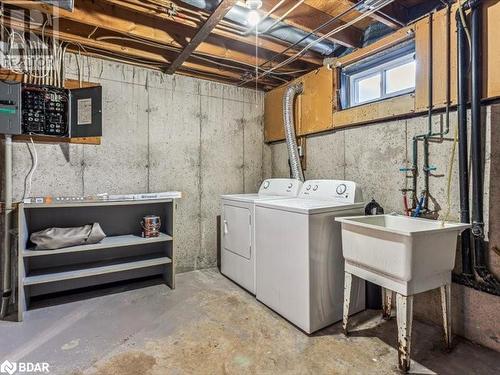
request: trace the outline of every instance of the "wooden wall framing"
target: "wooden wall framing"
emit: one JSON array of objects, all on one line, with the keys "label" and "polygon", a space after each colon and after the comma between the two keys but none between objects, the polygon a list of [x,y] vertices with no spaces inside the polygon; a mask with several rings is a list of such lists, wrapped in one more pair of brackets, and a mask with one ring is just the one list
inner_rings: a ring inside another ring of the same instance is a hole
[{"label": "wooden wall framing", "polygon": [[[350,126],[359,125],[400,118],[421,114],[428,110],[429,38],[429,17],[425,17],[415,23],[399,30],[364,48],[359,49],[333,62],[333,70],[324,67],[298,78],[293,82],[304,82],[305,92],[300,98],[298,113],[297,135],[302,136]],[[417,69],[417,81],[415,93],[401,96],[342,110],[338,110],[339,74],[340,68],[409,39],[415,37]],[[457,44],[455,15],[457,8],[456,3],[450,11],[450,58],[448,62],[446,50],[447,26],[447,8],[433,14],[433,36],[432,40],[433,62],[433,109],[442,109],[446,106],[447,68],[449,62],[450,68],[450,104],[456,106],[457,88]],[[484,29],[483,46],[484,51],[483,88],[483,98],[488,100],[500,98],[500,49],[497,44],[500,39],[500,30],[496,26],[500,21],[500,0],[486,0],[483,6],[483,25]],[[281,99],[286,87],[282,86],[266,94],[265,101],[265,142],[279,141],[284,138]]]}]

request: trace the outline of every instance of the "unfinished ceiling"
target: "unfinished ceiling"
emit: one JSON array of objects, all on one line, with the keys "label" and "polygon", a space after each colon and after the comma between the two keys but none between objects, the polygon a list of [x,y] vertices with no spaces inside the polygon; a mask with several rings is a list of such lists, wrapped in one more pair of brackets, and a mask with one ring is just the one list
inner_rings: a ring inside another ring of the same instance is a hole
[{"label": "unfinished ceiling", "polygon": [[[282,84],[321,65],[324,58],[342,55],[406,24],[444,2],[420,0],[405,1],[399,0],[264,0],[260,10],[261,20],[256,30],[248,25],[248,9],[242,0],[75,0],[73,11],[55,7],[43,1],[2,1],[3,25],[14,30],[32,30],[35,34],[54,35],[62,41],[68,42],[68,49],[85,54],[102,56],[161,70],[169,74],[177,73],[244,86],[256,87],[255,76],[259,75],[257,87],[267,90]],[[60,4],[67,6],[67,1]]]}]

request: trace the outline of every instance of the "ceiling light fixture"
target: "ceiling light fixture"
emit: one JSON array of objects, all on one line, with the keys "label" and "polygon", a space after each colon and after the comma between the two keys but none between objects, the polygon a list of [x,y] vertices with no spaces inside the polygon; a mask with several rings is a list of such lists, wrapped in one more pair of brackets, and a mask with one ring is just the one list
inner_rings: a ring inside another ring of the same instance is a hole
[{"label": "ceiling light fixture", "polygon": [[260,15],[258,11],[262,6],[262,1],[260,0],[246,0],[246,4],[245,2],[246,7],[250,10],[247,17],[247,23],[251,26],[256,26],[260,21]]}]

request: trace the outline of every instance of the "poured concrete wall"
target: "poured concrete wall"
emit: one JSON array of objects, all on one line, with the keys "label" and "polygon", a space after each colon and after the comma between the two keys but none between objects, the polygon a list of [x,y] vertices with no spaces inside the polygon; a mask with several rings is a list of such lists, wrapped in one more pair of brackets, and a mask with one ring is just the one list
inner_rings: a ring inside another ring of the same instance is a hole
[{"label": "poured concrete wall", "polygon": [[[411,166],[412,150],[412,137],[416,134],[427,133],[427,117],[418,117],[410,119],[350,128],[307,138],[307,152],[306,179],[330,178],[352,180],[361,185],[366,202],[374,198],[384,207],[386,213],[394,212],[403,213],[402,190],[407,184],[411,187],[411,179],[405,179],[405,174],[399,171],[400,167]],[[499,324],[500,320],[499,298],[488,294],[453,284],[453,313],[455,332],[484,345],[500,350]],[[485,108],[484,112],[486,141],[485,154],[485,218],[490,244],[490,264],[496,274],[500,277],[500,256],[492,249],[500,247],[500,146],[500,105]],[[451,141],[430,144],[430,163],[437,168],[430,180],[430,192],[432,197],[429,207],[442,217],[447,209],[447,175],[452,145]],[[265,176],[282,177],[289,176],[287,157],[286,144],[281,142],[269,145],[266,151],[269,160],[264,167]],[[438,293],[430,292],[415,297],[415,313],[417,317],[433,321],[438,324],[442,322],[439,297]],[[459,220],[458,158],[456,154],[452,176],[449,220]],[[433,119],[433,127],[437,130],[444,119],[443,115],[436,115]],[[453,137],[453,132],[456,125],[456,113],[452,113],[450,137]],[[419,145],[420,171],[422,167],[422,144]],[[423,189],[423,179],[420,175],[418,189]],[[460,267],[460,257],[457,253],[457,271]]]},{"label": "poured concrete wall", "polygon": [[[216,216],[219,212],[219,195],[223,193],[255,192],[262,180],[263,132],[263,95],[250,90],[181,76],[167,76],[156,72],[101,60],[84,58],[80,60],[82,79],[103,84],[103,136],[101,145],[36,145],[39,166],[33,176],[32,196],[61,195],[91,195],[101,193],[135,193],[180,190],[185,196],[178,204],[175,238],[178,272],[216,266]],[[31,166],[31,160],[27,146],[23,143],[14,143],[14,196],[17,201],[23,196],[24,179]],[[68,62],[68,78],[79,78],[75,57],[71,56]]]}]

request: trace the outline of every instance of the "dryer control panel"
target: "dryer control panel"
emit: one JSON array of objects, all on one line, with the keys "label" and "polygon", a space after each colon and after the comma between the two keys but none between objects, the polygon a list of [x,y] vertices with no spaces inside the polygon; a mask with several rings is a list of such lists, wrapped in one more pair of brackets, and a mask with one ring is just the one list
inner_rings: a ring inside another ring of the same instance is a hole
[{"label": "dryer control panel", "polygon": [[292,179],[265,179],[261,185],[258,194],[261,195],[272,195],[287,196],[296,197],[301,190],[303,184],[300,180]]},{"label": "dryer control panel", "polygon": [[342,202],[348,204],[360,203],[363,202],[362,192],[359,186],[354,181],[332,180],[306,180],[304,183],[299,195],[299,198],[323,200],[334,200],[338,202]]}]

